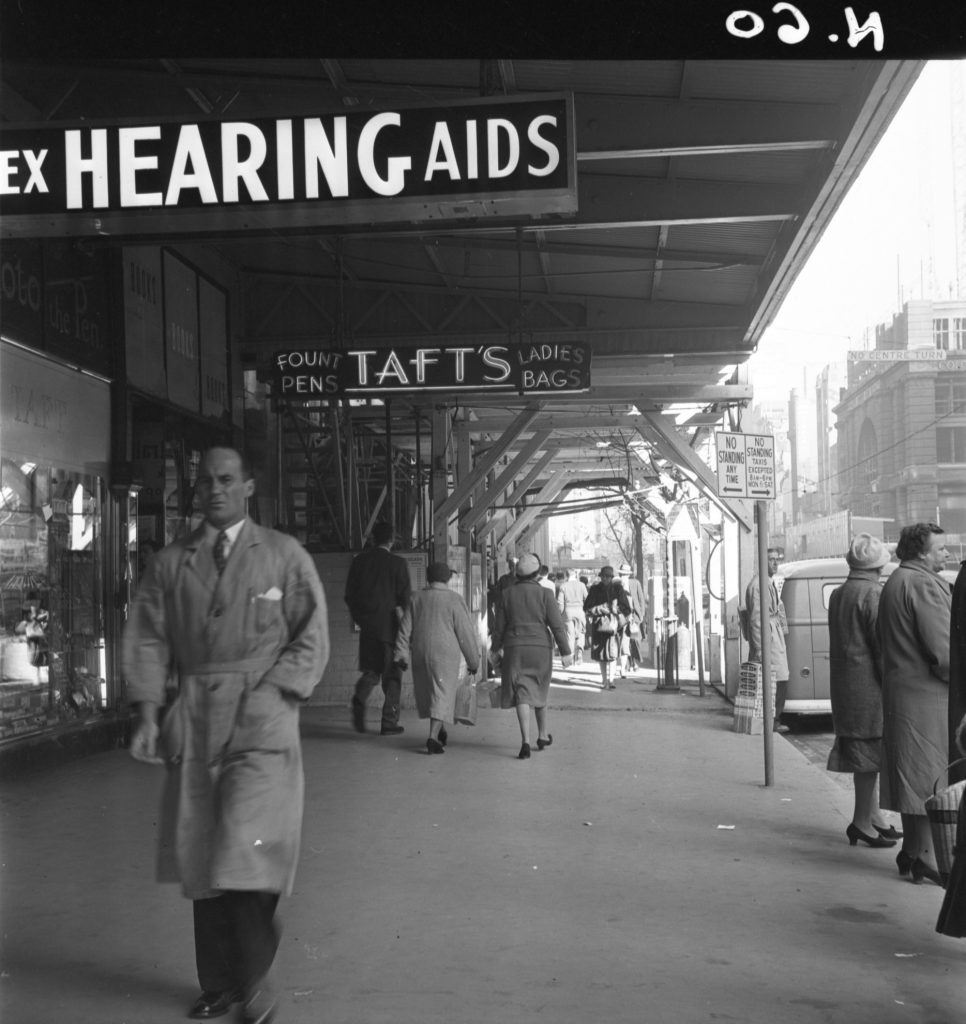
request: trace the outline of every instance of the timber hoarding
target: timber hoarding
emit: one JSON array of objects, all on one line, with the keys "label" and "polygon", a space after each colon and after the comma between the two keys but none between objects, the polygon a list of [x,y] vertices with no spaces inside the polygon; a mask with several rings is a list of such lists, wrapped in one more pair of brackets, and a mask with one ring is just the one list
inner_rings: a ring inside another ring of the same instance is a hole
[{"label": "timber hoarding", "polygon": [[575,134],[571,94],[544,94],[383,110],[244,120],[158,120],[151,123],[3,126],[0,131],[0,237],[197,232],[415,223],[515,216],[572,215],[577,209]]}]

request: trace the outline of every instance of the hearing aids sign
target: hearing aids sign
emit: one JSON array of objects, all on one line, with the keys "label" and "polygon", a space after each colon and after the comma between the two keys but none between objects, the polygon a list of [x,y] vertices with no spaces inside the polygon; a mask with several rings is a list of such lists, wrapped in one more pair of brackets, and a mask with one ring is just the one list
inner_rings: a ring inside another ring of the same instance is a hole
[{"label": "hearing aids sign", "polygon": [[577,206],[572,96],[548,95],[467,101],[450,105],[250,120],[202,120],[124,125],[87,124],[66,128],[0,128],[0,201],[4,214],[0,232],[8,236],[48,230],[53,222],[63,234],[83,227],[105,233],[147,226],[177,225],[188,213],[191,229],[207,226],[220,230],[320,223],[366,223],[474,218],[512,214],[574,213]]}]

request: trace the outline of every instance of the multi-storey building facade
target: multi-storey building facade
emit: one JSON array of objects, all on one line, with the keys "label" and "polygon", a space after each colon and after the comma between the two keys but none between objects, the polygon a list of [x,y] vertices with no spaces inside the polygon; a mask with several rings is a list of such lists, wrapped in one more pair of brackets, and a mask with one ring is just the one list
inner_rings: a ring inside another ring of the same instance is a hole
[{"label": "multi-storey building facade", "polygon": [[949,534],[966,534],[966,300],[908,301],[890,324],[876,328],[875,348],[862,357],[854,353],[849,366],[848,385],[835,412],[837,416],[840,480],[840,505],[855,514],[894,520],[887,528],[887,539],[894,539],[903,525],[918,521],[938,521]]}]

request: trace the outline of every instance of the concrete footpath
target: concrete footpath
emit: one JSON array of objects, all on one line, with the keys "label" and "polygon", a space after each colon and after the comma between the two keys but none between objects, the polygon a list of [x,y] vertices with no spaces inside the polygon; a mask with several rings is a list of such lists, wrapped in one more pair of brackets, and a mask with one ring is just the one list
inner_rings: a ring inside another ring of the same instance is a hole
[{"label": "concrete footpath", "polygon": [[[405,733],[394,738],[351,731],[348,709],[307,709],[303,716],[306,804],[301,861],[295,896],[280,905],[284,930],[278,962],[281,1024],[469,1024],[500,1021],[810,1024],[959,1024],[966,1019],[966,942],[935,934],[942,889],[899,879],[892,851],[847,846],[852,796],[780,735],[774,741],[775,785],[765,788],[762,737],[734,734],[731,707],[717,692],[687,682],[679,694],[656,692],[654,678],[623,679],[615,692],[600,692],[596,667],[556,673],[549,712],[553,746],[521,763],[515,714],[482,707],[476,727],[455,726],[444,756],[426,754],[427,724],[404,712]],[[190,909],[175,887],[153,884],[154,833],[161,774],[118,750],[4,781],[0,786],[2,957],[0,968],[0,1020],[5,1024],[159,1024],[181,1020],[196,993]]]}]

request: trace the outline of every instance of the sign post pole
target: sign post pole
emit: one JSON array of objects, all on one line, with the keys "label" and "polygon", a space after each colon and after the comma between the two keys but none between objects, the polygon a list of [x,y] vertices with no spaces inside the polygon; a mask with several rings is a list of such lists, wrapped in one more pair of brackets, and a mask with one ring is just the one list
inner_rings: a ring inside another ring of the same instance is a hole
[{"label": "sign post pole", "polygon": [[764,738],[765,787],[774,785],[773,746],[774,704],[771,686],[772,658],[770,627],[770,579],[768,575],[768,546],[767,501],[776,498],[774,438],[768,435],[754,435],[731,432],[717,432],[716,439],[718,494],[724,497],[754,498],[758,540],[757,567],[759,587],[759,620],[761,639],[760,645]]},{"label": "sign post pole", "polygon": [[773,730],[774,712],[771,682],[770,590],[770,580],[768,574],[768,540],[767,507],[765,500],[758,500],[755,504],[757,525],[758,553],[759,608],[761,645],[761,668],[764,723],[763,735],[765,782],[766,787],[774,785],[773,744]]}]

